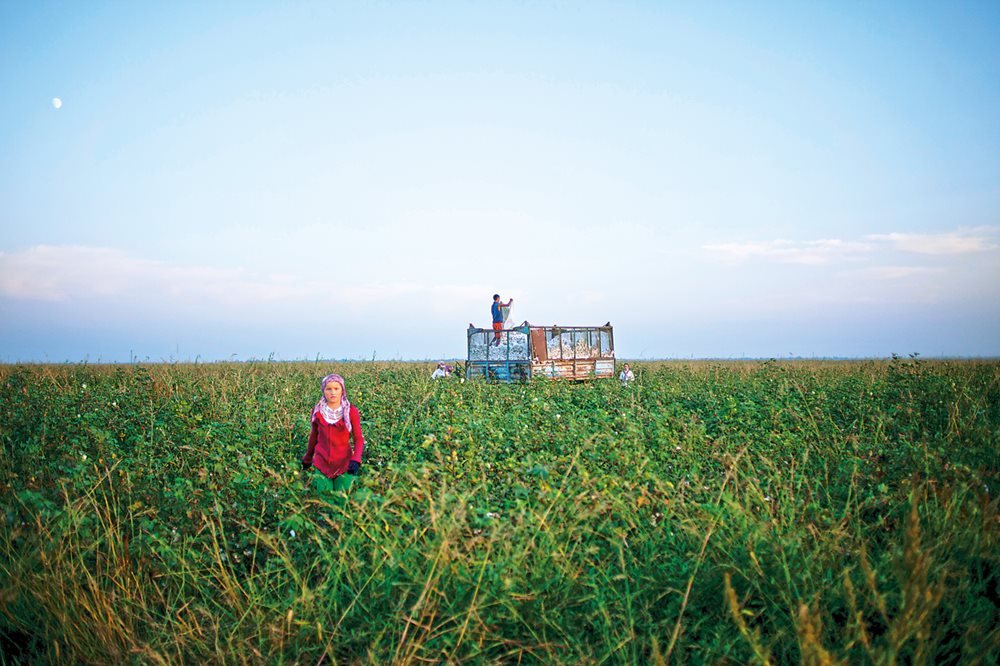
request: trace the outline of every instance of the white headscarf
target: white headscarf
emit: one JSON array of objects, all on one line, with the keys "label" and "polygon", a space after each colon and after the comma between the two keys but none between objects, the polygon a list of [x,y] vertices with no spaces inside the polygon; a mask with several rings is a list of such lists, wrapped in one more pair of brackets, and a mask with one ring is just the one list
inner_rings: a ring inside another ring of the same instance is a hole
[{"label": "white headscarf", "polygon": [[350,420],[350,403],[347,398],[346,394],[346,390],[343,378],[337,374],[329,374],[321,380],[321,392],[324,391],[327,384],[332,381],[339,383],[342,389],[342,395],[340,404],[335,409],[329,405],[323,396],[312,410],[311,418],[314,420],[319,413],[327,423],[333,425],[339,421],[343,422],[349,432],[353,430]]}]

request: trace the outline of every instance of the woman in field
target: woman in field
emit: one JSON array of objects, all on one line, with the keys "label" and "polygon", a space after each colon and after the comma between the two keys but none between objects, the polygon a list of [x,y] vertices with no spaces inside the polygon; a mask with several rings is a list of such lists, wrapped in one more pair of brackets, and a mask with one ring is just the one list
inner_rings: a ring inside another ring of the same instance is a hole
[{"label": "woman in field", "polygon": [[311,429],[307,450],[302,460],[303,469],[314,467],[319,472],[314,479],[315,486],[323,493],[349,491],[361,466],[364,441],[358,409],[348,401],[343,378],[337,374],[329,374],[321,380],[322,397],[311,412]]}]

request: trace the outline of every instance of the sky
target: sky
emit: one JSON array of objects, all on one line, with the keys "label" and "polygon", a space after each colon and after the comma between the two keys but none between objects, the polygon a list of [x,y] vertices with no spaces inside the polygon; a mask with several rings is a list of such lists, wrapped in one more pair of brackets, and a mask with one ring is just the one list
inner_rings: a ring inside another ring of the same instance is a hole
[{"label": "sky", "polygon": [[1000,356],[1000,3],[994,2],[351,2],[95,2],[0,2],[0,362],[80,362],[465,358],[467,325],[488,327],[492,294],[514,299],[511,320],[566,325],[613,324],[619,358]]}]

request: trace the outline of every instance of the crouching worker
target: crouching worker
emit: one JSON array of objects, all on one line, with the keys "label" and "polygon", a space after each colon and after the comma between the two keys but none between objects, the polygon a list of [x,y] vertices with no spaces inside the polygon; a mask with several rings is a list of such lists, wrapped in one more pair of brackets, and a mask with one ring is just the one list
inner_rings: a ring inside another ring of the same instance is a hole
[{"label": "crouching worker", "polygon": [[337,374],[330,374],[322,379],[321,386],[323,396],[311,411],[311,428],[307,450],[302,460],[303,470],[314,466],[318,473],[313,478],[314,484],[322,494],[345,493],[350,490],[360,469],[364,442],[358,409],[348,401],[343,378]]},{"label": "crouching worker", "polygon": [[438,363],[437,367],[434,371],[431,376],[432,379],[447,378],[451,377],[453,370],[452,366],[442,361]]}]

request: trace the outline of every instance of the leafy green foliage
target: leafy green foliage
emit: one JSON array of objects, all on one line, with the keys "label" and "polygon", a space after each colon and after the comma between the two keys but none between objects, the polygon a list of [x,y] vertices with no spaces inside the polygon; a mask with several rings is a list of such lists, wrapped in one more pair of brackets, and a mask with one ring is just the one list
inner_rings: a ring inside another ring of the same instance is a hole
[{"label": "leafy green foliage", "polygon": [[994,663],[1000,655],[1000,559],[997,491],[1000,426],[1000,363],[928,362],[913,358],[858,363],[663,363],[639,365],[635,384],[543,382],[513,385],[431,380],[425,365],[360,363],[340,366],[368,440],[363,471],[348,501],[318,494],[298,467],[325,363],[101,366],[8,366],[0,371],[0,650],[31,660],[86,662],[154,661],[548,663],[767,662]]}]

